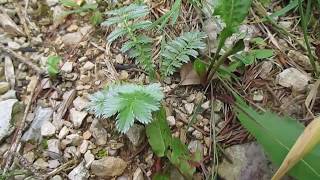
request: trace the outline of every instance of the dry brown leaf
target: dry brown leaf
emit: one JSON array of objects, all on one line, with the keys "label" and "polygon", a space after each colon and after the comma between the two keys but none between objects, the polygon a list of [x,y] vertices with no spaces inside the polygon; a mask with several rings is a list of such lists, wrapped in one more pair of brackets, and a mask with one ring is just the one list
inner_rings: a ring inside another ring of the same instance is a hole
[{"label": "dry brown leaf", "polygon": [[180,71],[181,83],[181,85],[196,85],[201,84],[201,80],[199,76],[193,68],[193,65],[190,61],[190,63],[183,65]]},{"label": "dry brown leaf", "polygon": [[283,161],[280,167],[275,174],[272,179],[273,180],[279,180],[297,163],[307,154],[312,151],[315,146],[320,142],[320,117],[317,117],[308,125],[296,141],[295,143],[290,150],[286,157]]}]

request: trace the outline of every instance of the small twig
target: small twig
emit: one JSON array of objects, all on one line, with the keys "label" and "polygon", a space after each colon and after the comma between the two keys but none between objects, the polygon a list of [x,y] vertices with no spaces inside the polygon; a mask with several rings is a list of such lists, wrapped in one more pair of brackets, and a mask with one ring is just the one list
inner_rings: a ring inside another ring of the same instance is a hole
[{"label": "small twig", "polygon": [[20,123],[15,132],[15,136],[14,134],[15,139],[14,139],[12,144],[9,150],[7,158],[4,160],[6,160],[5,167],[3,173],[4,175],[9,168],[11,164],[13,157],[15,154],[18,148],[18,144],[19,144],[22,134],[23,129],[27,118],[27,116],[31,106],[33,97],[35,93],[35,90],[37,86],[40,79],[40,75],[39,77],[38,75],[36,84],[34,87],[30,96],[29,97],[29,101],[24,112],[24,115]]},{"label": "small twig", "polygon": [[64,170],[68,167],[73,164],[76,164],[77,162],[77,160],[75,159],[73,159],[69,161],[57,168],[50,172],[45,175],[44,174],[44,179],[46,179],[51,176],[55,175]]},{"label": "small twig", "polygon": [[9,48],[5,47],[4,45],[0,44],[0,50],[8,54],[9,55],[22,63],[26,64],[27,65],[37,72],[38,75],[40,75],[44,74],[44,70],[43,70],[33,63],[28,59],[17,53]]}]

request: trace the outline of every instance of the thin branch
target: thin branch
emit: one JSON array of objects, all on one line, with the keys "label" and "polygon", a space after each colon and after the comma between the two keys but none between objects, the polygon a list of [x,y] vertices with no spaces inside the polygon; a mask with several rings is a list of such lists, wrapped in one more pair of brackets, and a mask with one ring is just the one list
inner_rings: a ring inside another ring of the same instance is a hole
[{"label": "thin branch", "polygon": [[26,64],[27,65],[31,68],[36,71],[38,75],[40,75],[44,74],[45,71],[39,67],[35,64],[31,62],[32,61],[28,59],[17,53],[9,48],[6,47],[2,44],[0,44],[0,51],[2,51],[8,54],[9,55],[22,63]]}]

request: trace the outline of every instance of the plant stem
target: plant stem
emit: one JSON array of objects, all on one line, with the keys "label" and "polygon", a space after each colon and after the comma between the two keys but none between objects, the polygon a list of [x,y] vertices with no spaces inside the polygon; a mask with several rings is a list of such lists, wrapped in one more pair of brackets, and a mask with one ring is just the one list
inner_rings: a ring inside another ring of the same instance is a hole
[{"label": "plant stem", "polygon": [[221,56],[219,58],[215,64],[213,65],[211,69],[209,69],[209,74],[207,78],[207,83],[211,81],[215,73],[222,64],[229,56],[233,54],[233,48],[231,48]]},{"label": "plant stem", "polygon": [[307,34],[307,25],[302,5],[302,0],[299,0],[299,11],[300,13],[302,26],[304,38],[307,49],[310,62],[315,72],[315,75],[318,76],[319,76],[319,73],[315,63],[315,61],[311,51],[310,45]]}]

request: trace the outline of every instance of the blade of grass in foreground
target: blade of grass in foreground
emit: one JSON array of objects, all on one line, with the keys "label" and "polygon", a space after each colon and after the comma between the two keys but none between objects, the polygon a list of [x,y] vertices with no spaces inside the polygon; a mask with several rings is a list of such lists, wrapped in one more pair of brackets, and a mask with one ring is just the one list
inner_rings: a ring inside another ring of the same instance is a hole
[{"label": "blade of grass in foreground", "polygon": [[[304,126],[300,124],[295,120],[289,117],[280,117],[270,112],[259,113],[250,107],[238,96],[236,96],[236,100],[235,107],[237,114],[237,116],[241,123],[257,140],[263,147],[266,153],[275,165],[279,166],[283,161],[298,137],[303,132]],[[289,172],[289,174],[300,180],[320,179],[320,165],[319,161],[320,157],[320,147],[318,144],[312,152],[308,154],[295,165]]]}]

